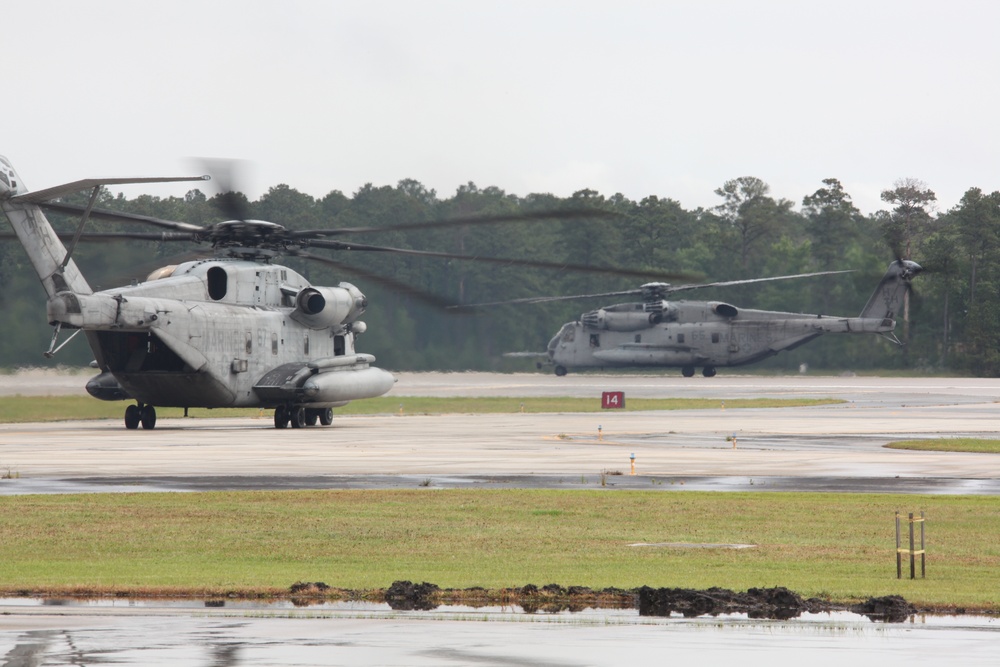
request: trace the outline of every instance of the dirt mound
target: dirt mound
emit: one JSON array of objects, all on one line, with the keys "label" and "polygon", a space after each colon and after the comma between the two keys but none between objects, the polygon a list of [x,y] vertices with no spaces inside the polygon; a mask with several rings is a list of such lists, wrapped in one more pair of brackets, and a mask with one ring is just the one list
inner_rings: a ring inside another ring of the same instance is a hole
[{"label": "dirt mound", "polygon": [[814,599],[806,600],[786,588],[781,587],[762,589],[754,587],[743,593],[715,587],[703,590],[672,588],[651,588],[645,586],[637,590],[640,616],[668,616],[675,612],[687,617],[736,613],[746,613],[750,618],[773,619],[790,619],[808,611],[828,611],[831,607],[823,601]]},{"label": "dirt mound", "polygon": [[[635,589],[606,588],[598,590],[582,586],[562,586],[554,583],[541,586],[530,584],[515,588],[490,590],[479,587],[463,589],[443,589],[431,582],[416,583],[406,580],[396,580],[389,588],[376,593],[394,610],[430,611],[442,604],[458,604],[475,607],[500,604],[521,606],[526,613],[555,613],[563,611],[579,611],[589,608],[638,608],[640,616],[668,616],[677,612],[685,617],[710,616],[725,614],[747,614],[749,618],[787,620],[805,613],[848,611],[882,622],[902,622],[918,611],[900,596],[869,598],[865,603],[849,606],[817,598],[806,599],[785,587],[753,588],[741,592],[715,587],[702,590],[678,588],[654,588],[646,586]],[[335,590],[321,582],[298,582],[289,589],[293,598],[310,605],[327,597]],[[366,599],[366,592],[336,589],[337,598]]]},{"label": "dirt mound", "polygon": [[874,598],[870,598],[865,602],[851,607],[849,611],[866,616],[872,620],[890,622],[903,622],[917,610],[900,596],[896,595]]},{"label": "dirt mound", "polygon": [[425,582],[420,584],[416,584],[405,581],[395,581],[385,593],[385,601],[393,610],[419,610],[423,611],[435,609],[439,605],[433,598],[439,593],[440,589],[437,585]]}]

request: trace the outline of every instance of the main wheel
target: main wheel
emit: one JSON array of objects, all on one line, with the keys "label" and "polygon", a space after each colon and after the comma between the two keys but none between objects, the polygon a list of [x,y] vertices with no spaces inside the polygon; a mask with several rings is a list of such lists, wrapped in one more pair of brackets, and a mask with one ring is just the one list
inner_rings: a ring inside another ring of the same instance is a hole
[{"label": "main wheel", "polygon": [[717,372],[716,368],[713,366],[705,366],[703,369],[703,377],[714,377]]},{"label": "main wheel", "polygon": [[683,377],[691,377],[695,374],[695,370],[694,366],[684,366],[681,370]]},{"label": "main wheel", "polygon": [[133,404],[128,406],[125,411],[124,419],[125,427],[130,430],[134,430],[138,428],[141,419],[140,408],[136,405]]},{"label": "main wheel", "polygon": [[319,410],[315,409],[307,409],[305,412],[305,426],[315,426],[319,418]]},{"label": "main wheel", "polygon": [[303,428],[306,424],[305,408],[300,406],[291,407],[290,416],[290,421],[292,428]]},{"label": "main wheel", "polygon": [[156,412],[154,406],[150,405],[144,405],[140,411],[140,418],[143,429],[150,430],[154,428],[156,423]]},{"label": "main wheel", "polygon": [[324,426],[328,426],[332,424],[333,418],[333,412],[332,408],[327,408],[319,411],[319,418],[320,424]]},{"label": "main wheel", "polygon": [[287,409],[284,405],[279,405],[275,408],[274,417],[274,422],[275,428],[282,429],[286,428],[289,422],[289,417]]}]

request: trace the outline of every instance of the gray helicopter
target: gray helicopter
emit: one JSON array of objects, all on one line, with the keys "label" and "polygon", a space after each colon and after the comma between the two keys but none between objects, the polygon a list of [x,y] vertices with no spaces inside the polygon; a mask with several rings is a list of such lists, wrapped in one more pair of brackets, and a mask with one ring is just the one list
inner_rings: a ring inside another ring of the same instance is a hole
[{"label": "gray helicopter", "polygon": [[720,301],[668,301],[668,296],[679,291],[844,273],[837,271],[699,284],[675,285],[658,282],[644,284],[638,289],[598,294],[529,298],[467,306],[473,308],[515,303],[538,303],[564,300],[636,295],[643,301],[617,304],[584,313],[577,321],[566,323],[550,341],[545,352],[514,352],[504,356],[542,358],[537,366],[552,365],[557,376],[565,376],[569,370],[644,367],[679,367],[684,377],[692,377],[700,365],[704,377],[715,377],[717,368],[750,364],[804,344],[826,333],[877,333],[899,345],[894,333],[896,315],[900,310],[912,278],[922,271],[922,267],[913,261],[899,259],[892,263],[858,317],[843,317],[745,309]]},{"label": "gray helicopter", "polygon": [[[438,307],[446,306],[442,300],[397,281],[309,252],[305,248],[381,252],[564,269],[565,265],[351,243],[330,238],[335,235],[590,215],[587,210],[458,219],[368,228],[291,230],[272,222],[248,219],[231,189],[222,198],[229,220],[203,226],[94,208],[102,187],[119,184],[206,180],[210,177],[88,179],[31,193],[8,160],[0,156],[0,204],[41,281],[48,299],[47,314],[54,331],[46,356],[51,357],[70,341],[59,341],[62,331],[84,332],[100,373],[86,384],[87,392],[101,400],[134,400],[124,411],[125,428],[153,429],[156,423],[156,407],[243,407],[274,408],[275,428],[330,425],[334,409],[353,400],[381,396],[392,388],[396,379],[388,372],[374,366],[375,356],[356,351],[356,338],[368,328],[360,318],[369,304],[356,285],[316,286],[294,270],[271,262],[276,256],[300,257],[357,275]],[[212,257],[201,256],[158,269],[140,284],[94,292],[71,257],[78,241],[104,242],[118,238],[211,244]],[[88,219],[151,225],[165,231],[87,233],[84,229]],[[75,234],[56,233],[42,209],[81,216]],[[80,206],[58,201],[67,195],[91,189],[90,203]],[[578,270],[595,271],[594,267],[570,266]]]}]

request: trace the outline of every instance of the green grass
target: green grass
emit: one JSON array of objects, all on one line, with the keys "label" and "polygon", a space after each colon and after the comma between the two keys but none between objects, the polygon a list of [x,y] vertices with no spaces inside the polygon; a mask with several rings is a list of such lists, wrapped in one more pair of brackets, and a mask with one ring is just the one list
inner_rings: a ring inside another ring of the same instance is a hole
[{"label": "green grass", "polygon": [[989,453],[1000,453],[1000,439],[950,438],[934,439],[913,440],[890,442],[885,447],[895,449],[954,452]]},{"label": "green grass", "polygon": [[[398,397],[384,396],[377,398],[355,401],[334,412],[342,415],[399,413],[402,405],[403,414],[488,413],[504,413],[597,412],[601,411],[600,398],[466,397],[449,397],[443,398],[407,396]],[[69,396],[43,397],[14,395],[0,400],[0,423],[15,423],[88,419],[122,419],[127,401],[105,402],[87,396]],[[628,411],[697,409],[720,409],[723,401],[712,399],[628,399],[625,406]],[[724,402],[727,409],[797,407],[843,403],[837,399],[764,399],[729,399]],[[261,414],[259,409],[213,409],[192,408],[188,414],[193,418],[255,416]],[[158,418],[181,417],[184,410],[177,408],[157,408]]]},{"label": "green grass", "polygon": [[[593,587],[723,587],[739,590],[783,585],[803,595],[846,601],[896,593],[921,606],[1000,610],[1000,497],[777,493],[759,494],[732,493],[550,490],[410,490],[390,491],[324,491],[0,496],[0,594],[93,592],[217,594],[284,591],[295,581],[321,581],[336,588],[379,589],[401,578],[451,588],[484,587],[489,589],[553,583]],[[896,580],[894,511],[927,513],[927,580]],[[758,545],[754,549],[726,550],[632,547],[632,543],[741,543]]]}]

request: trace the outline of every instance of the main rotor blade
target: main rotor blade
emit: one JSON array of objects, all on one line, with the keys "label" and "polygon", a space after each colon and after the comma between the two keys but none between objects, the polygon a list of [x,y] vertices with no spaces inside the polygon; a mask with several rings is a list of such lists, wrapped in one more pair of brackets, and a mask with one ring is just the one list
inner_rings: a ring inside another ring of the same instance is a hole
[{"label": "main rotor blade", "polygon": [[580,295],[529,297],[509,300],[469,304],[462,304],[449,307],[455,309],[470,309],[503,305],[522,304],[526,304],[583,299],[590,298],[600,298],[617,296],[640,295],[643,293],[643,289],[635,289],[622,291]]},{"label": "main rotor blade", "polygon": [[33,203],[39,203],[99,186],[112,185],[158,183],[196,181],[205,181],[210,180],[210,176],[206,175],[187,177],[154,177],[126,178],[107,178],[85,179],[62,185],[26,193],[11,198],[14,202]]},{"label": "main rotor blade", "polygon": [[621,291],[591,294],[531,297],[500,301],[457,305],[451,308],[458,309],[469,309],[489,307],[503,305],[544,303],[549,302],[636,295],[640,296],[650,292],[658,292],[664,296],[675,292],[710,287],[730,286],[753,283],[800,278],[848,273],[854,270],[839,270],[751,279],[680,285],[674,286],[667,284],[651,284],[643,288]]},{"label": "main rotor blade", "polygon": [[855,270],[839,270],[835,271],[828,271],[759,278],[717,282],[680,285],[675,286],[667,285],[662,291],[666,293],[671,293],[681,291],[712,287],[732,286],[762,282],[774,281],[791,279],[850,273]]},{"label": "main rotor blade", "polygon": [[690,278],[690,274],[684,274],[651,270],[638,270],[577,264],[565,262],[551,262],[539,260],[504,258],[500,258],[410,249],[319,239],[315,239],[302,244],[312,247],[340,250],[383,252],[415,256],[465,260],[512,266],[520,266],[570,271],[642,278],[656,277],[665,278],[676,278],[681,277]]},{"label": "main rotor blade", "polygon": [[[93,219],[100,219],[115,222],[136,223],[149,224],[179,232],[204,233],[205,229],[200,226],[188,223],[123,212],[95,208],[90,211],[89,217]],[[73,204],[50,202],[38,204],[40,207],[57,212],[80,215],[86,211],[86,207]]]},{"label": "main rotor blade", "polygon": [[364,269],[348,265],[326,257],[298,250],[289,250],[284,254],[322,263],[343,272],[350,273],[399,293],[406,295],[433,307],[441,309],[449,308],[453,303],[442,298],[416,288],[409,284],[384,276],[375,274]]},{"label": "main rotor blade", "polygon": [[357,234],[393,231],[404,231],[461,226],[489,225],[510,222],[521,222],[541,220],[560,220],[578,218],[611,218],[620,217],[619,213],[589,208],[549,211],[452,218],[432,221],[409,223],[401,223],[383,226],[351,227],[292,231],[292,236],[296,238],[320,238],[345,234]]}]

